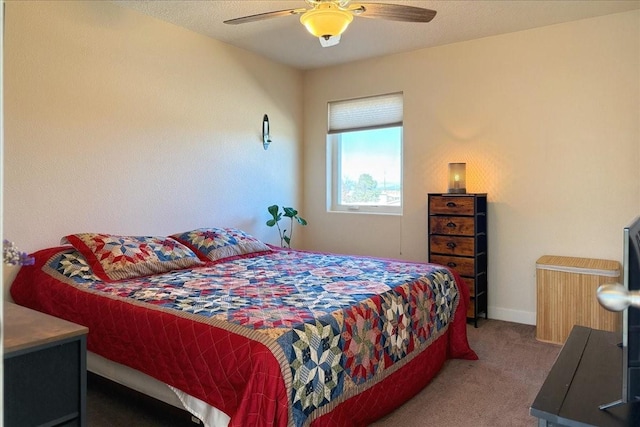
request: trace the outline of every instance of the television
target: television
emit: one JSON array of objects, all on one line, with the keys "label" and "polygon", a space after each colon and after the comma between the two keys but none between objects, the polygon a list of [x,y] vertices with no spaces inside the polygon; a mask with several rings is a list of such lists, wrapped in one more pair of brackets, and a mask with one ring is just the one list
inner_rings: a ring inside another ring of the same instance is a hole
[{"label": "television", "polygon": [[606,409],[619,404],[640,401],[640,216],[637,216],[629,225],[624,228],[623,237],[623,284],[606,284],[599,287],[597,291],[597,299],[603,307],[612,311],[622,311],[623,326],[622,331],[622,395],[620,400],[600,406],[600,409]]}]

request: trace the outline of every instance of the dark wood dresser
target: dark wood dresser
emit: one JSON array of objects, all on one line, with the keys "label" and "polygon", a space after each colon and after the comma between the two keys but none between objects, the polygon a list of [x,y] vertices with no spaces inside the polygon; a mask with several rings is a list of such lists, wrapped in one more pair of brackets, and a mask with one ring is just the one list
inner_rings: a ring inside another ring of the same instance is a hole
[{"label": "dark wood dresser", "polygon": [[70,322],[11,303],[4,303],[4,334],[3,338],[4,352],[4,426],[86,426],[86,340],[87,328]]},{"label": "dark wood dresser", "polygon": [[483,314],[488,318],[487,301],[488,282],[487,277],[487,194],[439,194],[428,194],[429,262],[445,265],[456,271],[464,280],[469,287],[471,298],[471,303],[467,313],[467,317],[477,327],[478,318]]},{"label": "dark wood dresser", "polygon": [[530,414],[538,418],[538,427],[640,427],[640,402],[621,403],[605,409],[599,409],[603,405],[607,405],[622,399],[622,371],[623,350],[620,344],[622,337],[620,333],[598,330],[580,326],[574,326],[539,392],[530,408]]}]

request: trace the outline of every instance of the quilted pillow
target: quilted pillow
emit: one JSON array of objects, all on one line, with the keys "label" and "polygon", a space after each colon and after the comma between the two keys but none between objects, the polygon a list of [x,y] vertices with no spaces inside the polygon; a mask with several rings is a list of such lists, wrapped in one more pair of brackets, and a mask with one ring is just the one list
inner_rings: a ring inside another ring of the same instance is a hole
[{"label": "quilted pillow", "polygon": [[61,243],[70,243],[84,256],[95,274],[103,281],[112,281],[143,276],[196,266],[204,264],[193,251],[171,238],[150,236],[123,236],[95,233],[82,233],[65,236]]},{"label": "quilted pillow", "polygon": [[48,261],[47,262],[61,274],[73,280],[77,280],[86,281],[88,280],[97,281],[101,279],[95,275],[84,256],[79,251],[74,248],[67,248],[67,249],[57,254]]},{"label": "quilted pillow", "polygon": [[256,238],[243,231],[233,228],[202,228],[170,236],[194,250],[203,261],[215,261],[234,256],[249,254],[260,252],[271,251],[268,246]]}]

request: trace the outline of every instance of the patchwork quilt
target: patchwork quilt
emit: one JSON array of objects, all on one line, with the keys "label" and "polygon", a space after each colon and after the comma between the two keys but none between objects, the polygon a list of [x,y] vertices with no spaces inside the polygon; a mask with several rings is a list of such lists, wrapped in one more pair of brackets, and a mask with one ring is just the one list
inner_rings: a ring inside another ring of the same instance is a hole
[{"label": "patchwork quilt", "polygon": [[466,310],[469,292],[454,273],[442,266],[363,257],[285,250],[238,257],[144,277],[107,282],[99,279],[75,248],[59,247],[36,252],[36,266],[22,269],[10,290],[15,302],[89,327],[88,350],[152,376],[218,408],[231,416],[230,426],[265,425],[281,426],[332,425],[343,422],[363,426],[388,412],[419,391],[441,367],[447,357],[477,358],[466,341]]}]

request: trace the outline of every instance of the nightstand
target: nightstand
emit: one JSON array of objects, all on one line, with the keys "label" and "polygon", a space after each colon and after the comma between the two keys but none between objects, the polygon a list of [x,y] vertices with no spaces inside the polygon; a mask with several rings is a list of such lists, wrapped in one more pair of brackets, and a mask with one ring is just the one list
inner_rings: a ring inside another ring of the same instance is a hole
[{"label": "nightstand", "polygon": [[46,425],[51,426],[86,426],[86,340],[87,328],[34,310],[11,303],[4,303],[4,426]]},{"label": "nightstand", "polygon": [[470,291],[471,302],[467,312],[467,318],[473,320],[475,328],[479,317],[482,313],[487,319],[487,194],[451,194],[428,194],[428,202],[429,262],[440,264],[449,267],[457,272],[467,284]]}]

